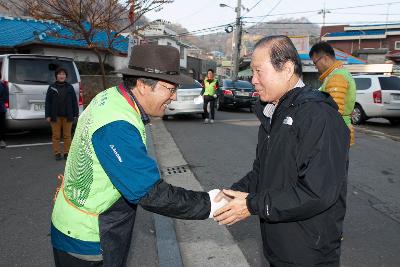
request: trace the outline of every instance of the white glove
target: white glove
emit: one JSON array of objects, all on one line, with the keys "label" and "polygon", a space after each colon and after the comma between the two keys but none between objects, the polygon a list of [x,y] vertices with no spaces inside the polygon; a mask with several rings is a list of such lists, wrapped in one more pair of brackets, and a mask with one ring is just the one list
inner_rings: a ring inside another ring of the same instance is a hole
[{"label": "white glove", "polygon": [[213,218],[213,215],[215,212],[216,211],[224,206],[229,203],[228,199],[226,198],[221,198],[223,199],[218,202],[215,202],[214,200],[218,193],[222,191],[218,189],[213,189],[208,192],[210,198],[211,204],[211,208],[209,216],[209,218]]}]

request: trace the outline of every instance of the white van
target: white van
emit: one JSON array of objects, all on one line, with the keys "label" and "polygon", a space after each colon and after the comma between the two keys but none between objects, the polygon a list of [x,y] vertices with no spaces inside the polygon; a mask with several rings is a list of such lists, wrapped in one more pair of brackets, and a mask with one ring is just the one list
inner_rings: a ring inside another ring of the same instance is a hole
[{"label": "white van", "polygon": [[82,93],[80,76],[73,59],[65,57],[36,55],[30,54],[6,54],[0,56],[0,71],[1,81],[8,86],[9,92],[9,99],[6,103],[7,112],[6,117],[6,124],[7,129],[27,129],[48,127],[48,123],[45,119],[45,99],[47,90],[50,84],[55,83],[55,71],[58,67],[62,67],[66,69],[68,73],[67,81],[74,87],[79,103],[79,111],[82,112],[83,108]]},{"label": "white van", "polygon": [[356,75],[358,76],[353,76],[356,83],[357,90],[356,101],[352,116],[352,124],[361,124],[366,120],[370,118],[386,118],[393,124],[400,124],[400,77],[384,75]]}]

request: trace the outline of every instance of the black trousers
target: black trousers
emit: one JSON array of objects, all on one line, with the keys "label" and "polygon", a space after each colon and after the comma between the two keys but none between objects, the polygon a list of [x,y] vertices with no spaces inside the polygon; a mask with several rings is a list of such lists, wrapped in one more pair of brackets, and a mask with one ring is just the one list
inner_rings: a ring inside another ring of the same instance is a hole
[{"label": "black trousers", "polygon": [[212,96],[205,95],[203,96],[204,102],[203,104],[204,118],[207,119],[209,118],[209,114],[207,110],[208,103],[210,103],[210,107],[211,119],[215,120],[214,119],[215,113],[215,100],[217,99]]},{"label": "black trousers", "polygon": [[103,261],[87,261],[74,257],[71,255],[65,252],[53,248],[53,252],[55,264],[56,267],[99,267],[103,266]]},{"label": "black trousers", "polygon": [[5,112],[0,112],[0,140],[5,140],[5,136],[6,122],[5,118],[6,114]]}]

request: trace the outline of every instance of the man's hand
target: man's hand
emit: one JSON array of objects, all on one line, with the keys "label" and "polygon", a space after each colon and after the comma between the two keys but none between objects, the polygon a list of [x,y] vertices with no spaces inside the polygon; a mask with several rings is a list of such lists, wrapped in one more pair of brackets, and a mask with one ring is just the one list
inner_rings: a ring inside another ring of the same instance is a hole
[{"label": "man's hand", "polygon": [[228,204],[221,208],[217,210],[214,214],[214,219],[220,223],[218,224],[224,224],[231,225],[250,216],[251,215],[247,207],[247,203],[246,198],[248,193],[238,191],[228,190],[225,189],[217,195],[215,199],[217,202],[225,196],[232,198],[232,199]]},{"label": "man's hand", "polygon": [[213,214],[216,213],[214,212],[221,208],[225,205],[230,201],[231,201],[231,198],[227,197],[223,194],[221,190],[217,189],[213,189],[208,192],[210,199],[211,203],[211,207],[210,211],[209,218],[213,218]]}]

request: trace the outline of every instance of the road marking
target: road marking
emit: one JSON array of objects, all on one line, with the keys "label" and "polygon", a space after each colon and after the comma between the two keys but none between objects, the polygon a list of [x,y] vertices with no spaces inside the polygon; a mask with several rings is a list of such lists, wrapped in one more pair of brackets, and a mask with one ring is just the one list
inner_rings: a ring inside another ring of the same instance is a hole
[{"label": "road marking", "polygon": [[395,141],[400,141],[400,136],[398,136],[387,134],[383,132],[374,130],[367,129],[363,127],[358,126],[354,128],[357,132],[357,130],[363,133],[372,135],[373,136],[386,138],[391,139]]},{"label": "road marking", "polygon": [[52,143],[50,142],[46,142],[48,143],[40,143],[28,144],[12,145],[7,145],[6,149],[7,148],[17,148],[26,147],[41,146],[52,145]]}]

